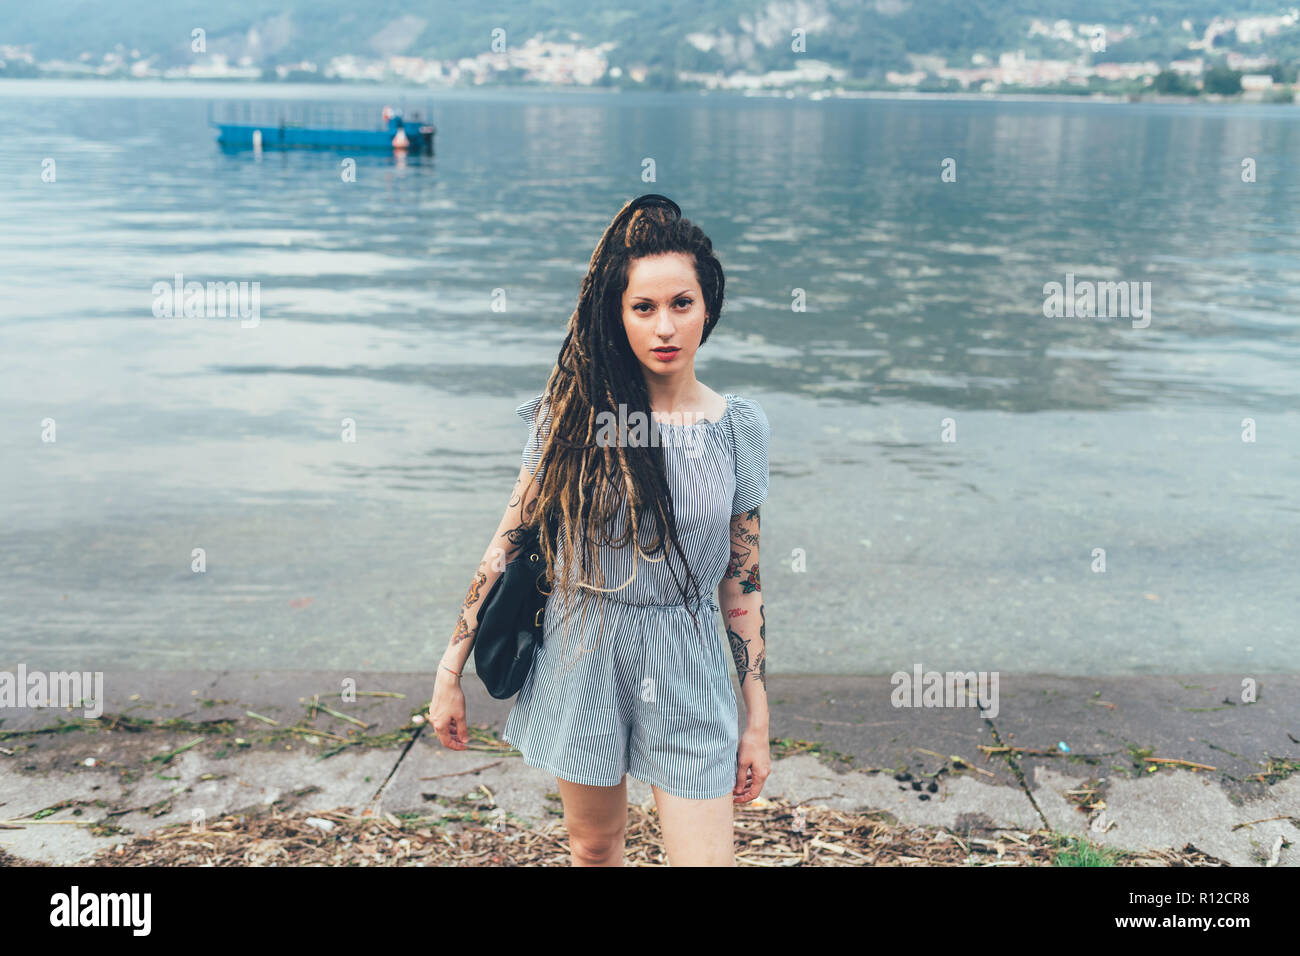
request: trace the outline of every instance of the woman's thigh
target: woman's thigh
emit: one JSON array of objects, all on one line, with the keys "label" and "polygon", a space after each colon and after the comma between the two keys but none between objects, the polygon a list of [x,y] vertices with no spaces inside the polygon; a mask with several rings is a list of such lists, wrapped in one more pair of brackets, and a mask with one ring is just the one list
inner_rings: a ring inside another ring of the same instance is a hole
[{"label": "woman's thigh", "polygon": [[734,807],[732,794],[706,799],[691,799],[675,796],[652,785],[658,811],[665,849],[671,866],[736,866],[733,832]]}]

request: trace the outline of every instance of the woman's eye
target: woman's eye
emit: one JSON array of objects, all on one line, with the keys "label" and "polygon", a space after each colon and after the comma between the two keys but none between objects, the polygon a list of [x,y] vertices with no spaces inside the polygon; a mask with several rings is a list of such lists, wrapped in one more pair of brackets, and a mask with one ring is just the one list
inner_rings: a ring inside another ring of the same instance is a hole
[{"label": "woman's eye", "polygon": [[[693,303],[693,299],[688,297],[677,299],[675,305],[684,308],[689,308]],[[643,309],[648,311],[651,307],[649,303],[642,302],[634,305],[633,310],[644,314]]]}]

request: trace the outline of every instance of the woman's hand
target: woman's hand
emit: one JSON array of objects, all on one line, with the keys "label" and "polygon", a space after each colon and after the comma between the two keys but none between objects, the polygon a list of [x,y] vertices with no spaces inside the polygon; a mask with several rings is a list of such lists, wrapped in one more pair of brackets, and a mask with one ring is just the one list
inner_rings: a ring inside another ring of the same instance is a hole
[{"label": "woman's hand", "polygon": [[435,688],[428,714],[428,718],[443,746],[453,750],[466,750],[469,738],[464,694],[460,686],[459,677],[440,667],[435,682]]},{"label": "woman's hand", "polygon": [[770,756],[768,736],[766,728],[750,727],[741,735],[738,748],[736,787],[733,790],[733,803],[748,803],[758,797],[766,780],[770,774]]}]

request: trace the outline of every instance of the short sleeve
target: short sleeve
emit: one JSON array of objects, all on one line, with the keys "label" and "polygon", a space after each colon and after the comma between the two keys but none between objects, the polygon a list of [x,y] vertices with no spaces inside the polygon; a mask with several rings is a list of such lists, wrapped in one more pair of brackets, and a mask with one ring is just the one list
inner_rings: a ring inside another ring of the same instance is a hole
[{"label": "short sleeve", "polygon": [[[543,405],[543,395],[539,395],[515,408],[516,414],[530,426],[529,435],[524,445],[521,458],[522,464],[527,466],[530,472],[536,469],[550,424],[549,408],[547,409],[539,429],[538,422],[539,413]],[[538,474],[536,478],[540,481],[542,474]]]},{"label": "short sleeve", "polygon": [[735,492],[731,512],[734,515],[758,508],[766,498],[769,484],[769,454],[770,426],[764,411],[758,403],[748,399],[733,397],[734,407],[731,415],[732,429],[735,451]]}]

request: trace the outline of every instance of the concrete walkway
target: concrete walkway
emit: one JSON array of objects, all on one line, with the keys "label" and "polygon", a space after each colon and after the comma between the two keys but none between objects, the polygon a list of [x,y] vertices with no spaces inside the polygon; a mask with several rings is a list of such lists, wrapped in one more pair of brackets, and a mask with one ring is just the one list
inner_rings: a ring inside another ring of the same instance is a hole
[{"label": "concrete walkway", "polygon": [[[888,677],[769,676],[774,765],[763,795],[851,810],[886,809],[901,822],[940,825],[966,834],[1005,828],[1085,835],[1099,845],[1138,851],[1193,846],[1234,866],[1300,866],[1300,675],[1261,675],[1256,703],[1241,704],[1241,676],[1074,678],[1001,675],[997,717],[984,719],[975,708],[894,708]],[[160,826],[268,806],[438,813],[486,798],[523,821],[550,821],[559,813],[555,777],[529,766],[496,739],[511,704],[489,698],[476,678],[465,676],[470,721],[483,732],[474,750],[445,751],[430,729],[411,721],[427,705],[430,675],[314,672],[106,672],[103,717],[87,722],[79,709],[0,708],[0,818],[24,827],[0,830],[0,848],[20,858],[72,864],[113,843]],[[323,711],[307,719],[314,694],[325,707],[368,724],[365,729]],[[652,799],[649,786],[628,778],[629,801],[640,804]],[[346,679],[362,694],[349,704],[338,696]],[[1146,757],[1188,761],[1214,770],[1146,761]],[[376,691],[401,693],[405,698],[363,696]],[[1020,748],[988,755],[979,746]],[[344,742],[311,731],[355,741],[329,757]],[[247,714],[249,710],[279,723],[274,726]],[[58,806],[35,823],[34,813]]]}]

